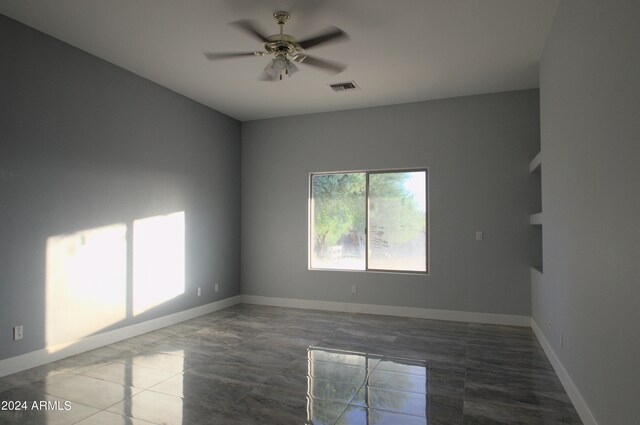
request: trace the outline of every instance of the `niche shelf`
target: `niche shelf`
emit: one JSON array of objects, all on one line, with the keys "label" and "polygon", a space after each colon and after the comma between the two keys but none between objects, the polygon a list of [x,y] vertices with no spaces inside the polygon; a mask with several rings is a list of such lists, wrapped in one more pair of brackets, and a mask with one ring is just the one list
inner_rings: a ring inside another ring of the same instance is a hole
[{"label": "niche shelf", "polygon": [[540,213],[537,213],[530,215],[530,224],[533,225],[542,225],[542,212],[538,212]]},{"label": "niche shelf", "polygon": [[533,173],[534,172],[539,171],[541,167],[541,152],[540,152],[530,161],[529,166],[529,172]]}]

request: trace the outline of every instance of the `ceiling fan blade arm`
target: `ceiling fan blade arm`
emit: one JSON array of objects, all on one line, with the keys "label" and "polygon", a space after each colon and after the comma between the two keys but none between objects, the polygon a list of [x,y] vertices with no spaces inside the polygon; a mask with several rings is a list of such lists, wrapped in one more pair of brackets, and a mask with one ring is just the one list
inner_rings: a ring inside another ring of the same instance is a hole
[{"label": "ceiling fan blade arm", "polygon": [[235,58],[239,57],[258,56],[255,52],[223,52],[219,53],[213,52],[205,52],[204,55],[207,59],[211,60],[215,60]]},{"label": "ceiling fan blade arm", "polygon": [[346,65],[339,63],[306,55],[295,61],[300,63],[316,67],[326,71],[331,72],[336,74],[344,71],[347,67]]},{"label": "ceiling fan blade arm", "polygon": [[342,30],[336,27],[332,27],[322,34],[299,41],[298,44],[301,48],[306,49],[322,44],[344,40],[349,40],[349,35]]},{"label": "ceiling fan blade arm", "polygon": [[243,19],[245,20],[240,20],[232,22],[230,24],[242,30],[251,35],[255,38],[264,43],[268,42],[268,37],[256,23],[255,21],[249,20]]},{"label": "ceiling fan blade arm", "polygon": [[291,60],[295,61],[296,62],[301,63],[306,59],[307,55],[303,53],[297,53],[291,56]]}]

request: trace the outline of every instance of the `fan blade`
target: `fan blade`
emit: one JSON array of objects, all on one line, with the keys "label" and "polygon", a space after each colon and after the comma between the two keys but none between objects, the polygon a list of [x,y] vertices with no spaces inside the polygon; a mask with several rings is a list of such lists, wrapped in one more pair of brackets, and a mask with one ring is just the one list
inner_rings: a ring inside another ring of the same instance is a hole
[{"label": "fan blade", "polygon": [[326,43],[332,41],[338,41],[341,39],[349,39],[348,35],[343,31],[336,27],[332,27],[324,33],[304,40],[299,41],[298,43],[303,49],[307,49],[315,46],[321,44]]},{"label": "fan blade", "polygon": [[268,40],[268,38],[255,22],[250,20],[239,20],[230,23],[233,25],[253,36],[255,38],[262,42],[266,43]]},{"label": "fan blade", "polygon": [[229,52],[219,53],[209,52],[205,52],[204,55],[207,59],[212,60],[226,59],[239,57],[256,56],[256,52]]},{"label": "fan blade", "polygon": [[336,74],[344,71],[347,67],[346,65],[306,55],[302,55],[295,58],[297,62],[317,67],[322,69]]}]

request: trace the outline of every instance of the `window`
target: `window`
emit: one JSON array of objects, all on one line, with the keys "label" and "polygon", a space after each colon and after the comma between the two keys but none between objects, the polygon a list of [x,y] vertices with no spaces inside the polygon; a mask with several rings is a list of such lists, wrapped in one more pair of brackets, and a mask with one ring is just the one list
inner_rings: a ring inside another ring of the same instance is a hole
[{"label": "window", "polygon": [[428,272],[427,183],[427,170],[396,170],[310,174],[310,269],[391,271],[402,272]]}]

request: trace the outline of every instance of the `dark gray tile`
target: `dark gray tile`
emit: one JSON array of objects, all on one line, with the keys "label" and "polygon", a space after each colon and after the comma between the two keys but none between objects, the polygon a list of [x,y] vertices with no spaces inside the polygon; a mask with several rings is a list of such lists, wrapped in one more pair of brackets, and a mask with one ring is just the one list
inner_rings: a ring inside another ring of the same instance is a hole
[{"label": "dark gray tile", "polygon": [[262,306],[241,304],[98,349],[0,379],[0,399],[71,401],[77,408],[72,412],[0,412],[0,423],[42,424],[47,423],[125,423],[135,425],[150,423],[203,424],[345,424],[503,424],[580,425],[580,419],[533,333],[528,328]]},{"label": "dark gray tile", "polygon": [[564,392],[558,378],[554,375],[552,371],[537,371],[519,367],[511,367],[504,365],[486,365],[483,367],[469,367],[466,371],[466,386],[470,391],[469,396],[472,396],[471,391],[489,391],[493,390],[510,392],[531,391],[535,390],[542,391],[555,391]]},{"label": "dark gray tile", "polygon": [[467,346],[466,341],[443,341],[435,339],[425,338],[401,337],[397,338],[394,348],[388,352],[394,356],[411,358],[424,360],[443,365],[462,366],[466,363],[467,357]]},{"label": "dark gray tile", "polygon": [[415,416],[368,408],[354,405],[350,405],[345,410],[335,425],[387,425],[391,424],[396,425],[427,425],[427,417]]},{"label": "dark gray tile", "polygon": [[141,389],[145,389],[161,382],[175,375],[176,372],[150,368],[126,362],[116,362],[82,373],[82,375],[100,379],[111,382],[134,387]]},{"label": "dark gray tile", "polygon": [[3,378],[0,378],[0,393],[1,393],[7,390],[15,387],[16,386],[7,382],[3,382],[1,379]]},{"label": "dark gray tile", "polygon": [[73,401],[97,408],[104,409],[122,400],[129,398],[142,390],[133,387],[84,376],[76,375],[69,378],[46,384],[42,390],[46,393],[67,400]]},{"label": "dark gray tile", "polygon": [[307,412],[307,399],[304,395],[276,394],[271,394],[269,397],[249,395],[237,401],[213,417],[211,424],[226,424],[230,425],[241,424],[302,424],[306,423],[308,417]]},{"label": "dark gray tile", "polygon": [[250,391],[254,394],[259,395],[264,395],[265,392],[275,391],[280,392],[285,392],[297,394],[307,394],[309,387],[308,377],[306,373],[298,373],[292,372],[287,374],[273,373],[267,374],[266,379],[260,383],[254,383],[254,388]]},{"label": "dark gray tile", "polygon": [[464,401],[464,424],[487,424],[524,425],[544,425],[544,421],[543,416],[538,408],[532,405],[497,402],[493,402],[489,400],[477,401]]},{"label": "dark gray tile", "polygon": [[250,384],[248,382],[236,383],[231,383],[209,378],[195,374],[184,373],[173,377],[151,388],[150,391],[179,397],[198,406],[201,405],[206,405],[208,409],[217,412],[221,411],[229,405],[249,394],[253,390],[264,387],[265,391],[270,390],[264,386],[256,383]]},{"label": "dark gray tile", "polygon": [[228,351],[231,345],[215,340],[213,337],[200,335],[194,333],[188,336],[183,336],[176,338],[167,338],[159,340],[145,346],[147,351],[171,354],[180,353],[183,357],[196,355],[207,356],[212,356],[216,354]]},{"label": "dark gray tile", "polygon": [[251,338],[234,348],[234,354],[246,352],[251,354],[251,356],[260,356],[270,360],[272,357],[292,360],[306,357],[308,345],[296,345],[281,341],[269,341],[259,338]]},{"label": "dark gray tile", "polygon": [[451,396],[463,397],[467,375],[466,377],[467,371],[465,368],[445,368],[429,365],[427,368],[428,377],[427,382],[428,382],[429,392],[447,392]]},{"label": "dark gray tile", "polygon": [[256,348],[240,347],[239,345],[236,349],[224,353],[220,353],[213,356],[205,363],[210,364],[224,364],[245,366],[254,369],[273,371],[284,371],[289,370],[294,361],[305,357],[306,355],[296,357],[285,351],[279,353],[273,352],[264,347]]},{"label": "dark gray tile", "polygon": [[76,425],[153,425],[153,423],[106,411],[101,411],[77,423]]},{"label": "dark gray tile", "polygon": [[170,372],[178,373],[193,367],[199,364],[205,363],[211,359],[211,357],[196,353],[193,353],[183,349],[176,349],[178,350],[167,352],[159,352],[147,351],[125,357],[122,361],[135,365],[156,369],[164,370]]},{"label": "dark gray tile", "polygon": [[214,379],[224,383],[246,385],[253,386],[254,384],[263,382],[268,378],[269,374],[262,368],[246,364],[242,362],[234,362],[234,358],[228,358],[223,361],[213,360],[207,363],[198,365],[186,371],[185,374],[205,377],[210,379]]},{"label": "dark gray tile", "polygon": [[397,351],[394,348],[392,343],[387,343],[383,341],[375,341],[375,339],[358,339],[345,336],[332,336],[318,342],[318,346],[334,349],[364,353],[373,353],[383,355],[385,354],[396,355]]},{"label": "dark gray tile", "polygon": [[68,368],[55,369],[51,369],[41,366],[3,377],[0,382],[0,391],[12,388],[31,385],[33,384],[40,385],[62,379],[73,375]]},{"label": "dark gray tile", "polygon": [[204,402],[200,399],[186,398],[155,392],[150,390],[146,390],[128,399],[114,405],[106,410],[122,415],[158,424],[175,425],[192,425],[206,424],[210,421],[211,417],[218,413],[217,406]]},{"label": "dark gray tile", "polygon": [[433,394],[429,394],[427,398],[427,416],[429,425],[460,424],[463,420],[463,414],[464,400],[462,396],[456,397],[452,397],[447,395]]}]

